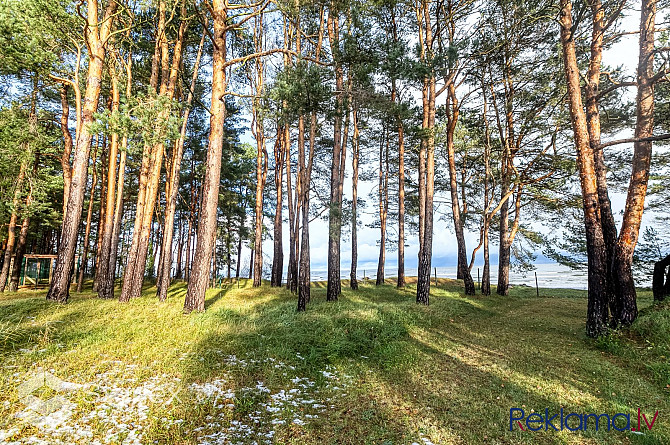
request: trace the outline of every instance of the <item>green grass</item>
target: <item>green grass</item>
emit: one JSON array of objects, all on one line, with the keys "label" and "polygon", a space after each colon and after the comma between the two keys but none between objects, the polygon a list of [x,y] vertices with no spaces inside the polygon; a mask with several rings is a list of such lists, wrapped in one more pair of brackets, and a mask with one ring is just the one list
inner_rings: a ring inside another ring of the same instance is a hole
[{"label": "green grass", "polygon": [[[444,279],[432,291],[430,307],[415,305],[413,285],[399,291],[391,284],[378,287],[365,283],[357,293],[345,289],[338,303],[326,303],[323,284],[315,284],[307,313],[295,313],[296,297],[282,289],[253,288],[246,282],[208,291],[206,313],[182,315],[184,284],[173,285],[166,304],[155,301],[155,288],[147,288],[143,297],[126,304],[98,300],[89,293],[74,295],[68,305],[47,304],[42,290],[0,296],[0,431],[10,431],[7,441],[41,437],[40,429],[13,417],[23,408],[16,387],[39,368],[50,370],[61,379],[82,384],[97,382],[89,388],[67,395],[76,406],[72,420],[90,424],[94,437],[104,437],[108,428],[100,418],[86,420],[87,413],[100,409],[100,395],[105,391],[133,391],[157,381],[173,393],[147,401],[147,419],[138,418],[130,429],[115,436],[111,443],[122,442],[132,429],[142,433],[141,443],[198,443],[203,437],[241,422],[252,425],[252,431],[239,436],[244,444],[262,440],[272,430],[274,443],[313,444],[411,444],[425,438],[435,443],[613,443],[670,443],[670,351],[670,307],[652,306],[650,292],[640,292],[641,317],[631,329],[594,342],[584,336],[585,292],[542,289],[538,299],[533,288],[513,287],[510,297],[464,297],[460,284]],[[538,411],[590,413],[636,413],[639,406],[647,414],[660,410],[653,430],[640,436],[629,432],[509,431],[509,411],[513,406]],[[275,413],[265,409],[279,391],[297,387],[305,381],[304,397],[326,405],[325,412],[303,405],[278,404]],[[216,402],[188,388],[210,382],[230,391]],[[305,425],[291,422],[300,415]]]}]

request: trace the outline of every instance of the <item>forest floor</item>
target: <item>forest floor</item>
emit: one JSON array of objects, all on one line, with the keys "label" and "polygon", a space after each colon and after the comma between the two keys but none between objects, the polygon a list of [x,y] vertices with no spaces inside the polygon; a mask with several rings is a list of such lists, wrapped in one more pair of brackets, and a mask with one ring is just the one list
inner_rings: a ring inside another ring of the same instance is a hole
[{"label": "forest floor", "polygon": [[[284,289],[252,288],[248,281],[208,291],[205,313],[182,315],[184,283],[174,284],[165,303],[155,301],[155,288],[147,287],[143,297],[124,304],[96,299],[90,291],[72,295],[69,305],[51,305],[44,300],[45,291],[26,291],[0,296],[0,443],[41,443],[364,444],[670,443],[670,306],[651,306],[650,292],[640,292],[641,317],[631,330],[596,341],[584,337],[586,299],[583,291],[541,289],[539,299],[532,288],[514,286],[508,297],[465,297],[460,283],[444,279],[433,289],[429,307],[414,304],[414,286],[398,291],[391,283],[378,287],[366,283],[355,293],[345,287],[339,302],[326,303],[323,283],[315,283],[307,313],[295,313],[296,298]],[[650,422],[656,409],[659,413],[651,432],[643,424],[642,432],[595,431],[591,423],[586,431],[522,431],[516,426],[510,431],[510,408],[523,408],[526,413],[589,413],[630,414],[632,426],[637,425],[638,406]],[[21,384],[36,376],[49,384],[27,395],[31,388]],[[56,396],[51,405],[38,402]]]}]

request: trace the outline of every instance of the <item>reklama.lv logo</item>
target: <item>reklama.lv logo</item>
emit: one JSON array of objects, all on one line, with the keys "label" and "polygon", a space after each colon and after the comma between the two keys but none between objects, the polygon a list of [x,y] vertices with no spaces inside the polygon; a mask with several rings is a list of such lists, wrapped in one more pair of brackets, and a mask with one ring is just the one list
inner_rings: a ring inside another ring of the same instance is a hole
[{"label": "reklama.lv logo", "polygon": [[612,428],[618,431],[626,431],[641,432],[645,425],[650,432],[658,416],[658,409],[654,414],[650,422],[646,416],[638,407],[637,414],[637,426],[631,426],[631,414],[617,413],[611,416],[605,413],[601,414],[586,414],[570,413],[565,416],[563,408],[557,413],[550,417],[549,409],[545,408],[544,417],[541,413],[533,412],[527,416],[522,408],[510,408],[509,430],[513,431],[516,426],[523,431],[528,430],[532,431],[547,430],[561,431],[565,429],[572,431],[586,431],[590,426],[595,427],[595,431],[606,427],[608,432]]}]

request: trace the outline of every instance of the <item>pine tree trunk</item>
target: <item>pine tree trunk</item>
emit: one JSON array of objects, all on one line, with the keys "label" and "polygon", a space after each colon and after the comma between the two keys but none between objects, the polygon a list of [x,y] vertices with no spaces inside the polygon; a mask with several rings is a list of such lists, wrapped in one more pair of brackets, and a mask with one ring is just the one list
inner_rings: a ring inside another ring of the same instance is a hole
[{"label": "pine tree trunk", "polygon": [[[139,262],[138,258],[139,254],[140,246],[139,246],[143,224],[147,195],[148,172],[150,168],[150,147],[146,145],[143,151],[142,164],[140,170],[138,185],[138,192],[137,203],[135,209],[135,216],[134,225],[131,242],[126,259],[126,265],[124,269],[121,294],[118,301],[125,302],[129,301],[133,293],[132,289],[136,280],[138,279],[136,270]],[[142,268],[140,281],[143,281],[144,269]]]},{"label": "pine tree trunk", "polygon": [[235,276],[238,281],[240,277],[241,265],[242,243],[242,231],[243,223],[241,223],[240,228],[238,231],[238,242],[237,246],[236,265],[236,271]]},{"label": "pine tree trunk", "polygon": [[490,283],[490,264],[489,241],[489,223],[486,217],[484,222],[483,241],[483,256],[484,262],[480,287],[481,289],[481,294],[487,296],[491,294]]},{"label": "pine tree trunk", "polygon": [[467,252],[464,234],[464,222],[461,215],[461,208],[459,203],[457,174],[455,160],[455,149],[454,136],[459,115],[455,87],[452,82],[448,89],[447,104],[448,125],[447,123],[447,145],[452,212],[457,243],[458,257],[458,268],[461,278],[464,282],[465,292],[466,295],[475,295],[475,286],[468,266],[467,257]]},{"label": "pine tree trunk", "polygon": [[138,206],[142,212],[137,215],[140,218],[138,231],[133,233],[133,241],[131,244],[131,252],[134,245],[134,263],[132,267],[127,266],[127,271],[124,275],[122,290],[120,301],[126,302],[133,298],[138,298],[141,294],[146,269],[149,243],[156,204],[158,196],[158,190],[160,178],[161,164],[164,151],[164,144],[159,144],[151,150],[151,160],[149,164],[148,173],[145,189],[144,203]]},{"label": "pine tree trunk", "polygon": [[262,246],[264,189],[267,176],[268,162],[267,163],[268,155],[265,145],[264,130],[262,123],[256,117],[257,152],[256,167],[256,188],[255,211],[254,249],[258,254],[254,259],[254,263],[249,265],[253,270],[253,286],[257,287],[261,286],[262,280],[262,269],[263,263]]},{"label": "pine tree trunk", "polygon": [[588,293],[586,334],[594,338],[606,332],[608,317],[608,305],[606,276],[607,272],[607,256],[602,229],[599,218],[599,206],[597,182],[594,159],[590,143],[587,125],[587,121],[582,102],[580,85],[579,68],[577,62],[573,29],[571,0],[561,0],[560,18],[562,53],[567,84],[568,98],[577,155],[577,162],[579,170],[582,192],[587,244],[588,266]]},{"label": "pine tree trunk", "polygon": [[184,307],[184,312],[201,311],[205,310],[205,295],[209,278],[209,269],[216,233],[216,223],[219,193],[220,174],[226,112],[225,103],[226,82],[225,71],[226,49],[227,6],[226,0],[212,0],[214,24],[213,31],[214,37],[212,87],[212,97],[209,140],[200,217],[200,221],[198,225],[197,242],[193,266],[188,284]]},{"label": "pine tree trunk", "polygon": [[352,187],[351,244],[351,259],[350,282],[350,288],[356,291],[359,287],[357,277],[358,245],[357,239],[358,221],[357,215],[359,170],[359,139],[358,116],[358,107],[354,107],[353,114],[354,130],[352,142]]},{"label": "pine tree trunk", "polygon": [[192,223],[191,216],[189,213],[188,224],[187,237],[186,244],[184,276],[187,282],[190,275],[190,269],[192,250],[191,252],[192,229]]},{"label": "pine tree trunk", "polygon": [[[306,305],[310,300],[310,289],[311,281],[310,258],[309,219],[311,178],[313,165],[313,159],[315,151],[317,123],[317,116],[316,111],[312,111],[310,120],[309,147],[308,159],[303,159],[302,164],[307,166],[302,173],[302,202],[301,247],[300,245],[298,280],[298,303],[297,310],[302,311],[306,310]],[[324,18],[324,7],[322,6],[320,12],[318,39],[315,51],[315,56],[318,61],[323,40]],[[300,54],[301,48],[301,44],[300,33],[297,33],[296,40],[296,49]],[[304,117],[302,114],[299,119],[299,128],[304,127]],[[304,146],[300,148],[304,153]]]},{"label": "pine tree trunk", "polygon": [[[305,127],[304,116],[300,115],[298,119],[298,166],[296,174],[296,187],[295,204],[296,210],[294,226],[292,234],[292,241],[294,244],[295,255],[292,268],[292,273],[290,289],[292,293],[298,293],[300,286],[300,274],[301,242],[300,237],[301,231],[300,227],[301,221],[301,212],[305,212],[309,210],[303,208],[304,195],[306,162],[305,157]],[[300,45],[300,41],[298,38],[297,48],[299,51]]]},{"label": "pine tree trunk", "polygon": [[[638,316],[635,285],[632,270],[633,255],[638,239],[648,185],[653,145],[651,141],[639,141],[634,143],[634,152],[632,162],[632,169],[620,234],[616,246],[612,270],[618,279],[616,312],[614,316],[618,325],[629,326]],[[654,119],[654,33],[656,10],[656,0],[642,0],[641,9],[639,55],[637,74],[636,124],[635,137],[639,139],[647,138],[653,135]]]},{"label": "pine tree trunk", "polygon": [[[377,286],[384,284],[385,279],[386,237],[386,233],[388,206],[388,184],[389,164],[388,159],[390,142],[388,132],[386,132],[385,151],[381,150],[384,145],[380,145],[380,163],[379,167],[380,171],[379,184],[379,199],[380,221],[380,251],[379,255],[376,282]],[[385,169],[382,168],[385,164]]]},{"label": "pine tree trunk", "polygon": [[0,272],[0,292],[4,292],[7,284],[10,273],[10,266],[14,252],[16,241],[16,229],[18,217],[17,212],[22,187],[26,172],[26,165],[23,161],[20,166],[19,174],[16,182],[13,200],[12,211],[9,222],[7,241],[4,253],[2,268]]},{"label": "pine tree trunk", "polygon": [[[256,162],[256,191],[254,212],[255,216],[254,244],[253,249],[257,254],[250,266],[250,274],[253,274],[253,287],[260,287],[262,283],[263,265],[263,253],[262,249],[263,239],[263,221],[264,195],[268,169],[268,156],[265,135],[264,116],[260,109],[261,104],[258,99],[254,99],[252,113],[253,117],[252,130],[257,145]],[[264,28],[264,14],[260,13],[254,20],[254,28],[253,39],[256,52],[261,52],[265,49]],[[258,96],[264,95],[265,65],[264,60],[260,58],[255,61],[255,77],[252,82]],[[284,65],[286,66],[289,60],[288,55],[284,55]],[[285,40],[284,45],[288,45]]]},{"label": "pine tree trunk", "polygon": [[[282,145],[283,133],[278,129],[274,150],[275,168],[276,206],[275,206],[274,229],[273,260],[271,274],[271,287],[279,287],[282,285],[283,267],[282,216],[282,190],[283,182],[284,150]],[[259,261],[258,257],[262,255],[256,255],[256,261]]]},{"label": "pine tree trunk", "polygon": [[[106,224],[106,206],[108,191],[108,181],[105,181],[105,170],[108,170],[110,162],[108,158],[108,144],[109,140],[105,138],[105,143],[103,147],[100,171],[101,182],[99,202],[100,202],[100,207],[97,220],[95,248],[95,256],[93,259],[93,266],[92,271],[94,278],[92,289],[93,293],[97,293],[99,280],[99,265],[101,260],[103,235],[107,229]],[[114,157],[114,163],[117,161]]]},{"label": "pine tree trunk", "polygon": [[405,156],[404,151],[404,134],[403,125],[399,120],[398,125],[398,141],[399,159],[398,198],[399,202],[398,207],[398,270],[397,288],[401,288],[405,286],[405,201],[405,191],[404,187],[405,181],[405,175],[404,171],[405,167],[404,160]]},{"label": "pine tree trunk", "polygon": [[116,274],[119,241],[124,209],[124,201],[123,196],[125,169],[127,154],[127,137],[124,136],[122,144],[123,150],[120,157],[116,196],[116,201],[114,211],[114,216],[112,232],[112,239],[110,249],[109,264],[106,272],[106,276],[102,277],[102,282],[99,288],[99,298],[111,299],[114,298],[114,290]]},{"label": "pine tree trunk", "polygon": [[418,257],[420,262],[424,245],[425,223],[425,216],[426,212],[425,208],[426,192],[426,154],[427,142],[429,135],[425,133],[430,131],[428,120],[429,108],[429,83],[428,79],[424,79],[422,91],[422,107],[423,111],[421,131],[422,131],[419,149],[418,164],[418,186],[419,208],[418,223],[419,241],[419,248]]},{"label": "pine tree trunk", "polygon": [[[404,257],[405,241],[405,191],[404,187],[405,183],[405,160],[404,131],[403,124],[399,113],[394,117],[396,118],[398,139],[398,236],[397,280],[397,287],[402,289],[405,285],[405,261]],[[391,8],[392,31],[394,43],[398,43],[397,21],[396,18],[395,7]],[[392,78],[391,100],[394,105],[396,104],[397,90],[396,79]]]},{"label": "pine tree trunk", "polygon": [[294,267],[296,263],[295,239],[294,239],[296,220],[296,211],[293,200],[291,174],[292,176],[291,153],[291,146],[290,131],[287,123],[282,130],[284,144],[286,168],[286,193],[289,225],[288,229],[289,235],[289,257],[287,273],[286,289],[291,290],[293,282]]},{"label": "pine tree trunk", "polygon": [[[428,78],[427,99],[427,103],[424,99],[424,104],[427,105],[427,114],[425,109],[423,114],[427,116],[427,127],[424,127],[428,132],[425,144],[425,183],[423,225],[423,241],[419,253],[417,287],[417,303],[428,305],[429,303],[433,233],[433,205],[435,164],[434,160],[435,144],[434,133],[433,133],[435,122],[435,77]],[[427,36],[426,37],[427,41],[432,41],[430,26],[426,27]],[[428,8],[428,4],[424,4],[424,8]]]},{"label": "pine tree trunk", "polygon": [[345,167],[341,165],[343,156],[342,129],[342,117],[345,111],[343,106],[344,80],[343,68],[339,60],[339,20],[338,13],[331,8],[328,15],[327,24],[330,46],[335,60],[336,100],[336,108],[333,127],[334,129],[332,162],[331,167],[329,221],[327,289],[326,301],[336,301],[341,293],[340,253],[341,233],[341,195],[340,176]]},{"label": "pine tree trunk", "polygon": [[[433,211],[434,171],[434,137],[435,109],[435,77],[434,72],[424,75],[422,90],[422,103],[423,111],[421,131],[421,140],[419,152],[418,184],[419,192],[419,242],[416,303],[429,305],[432,247]],[[417,5],[417,12],[419,39],[422,43],[420,51],[420,58],[422,62],[427,63],[430,56],[429,52],[433,44],[432,24],[430,17],[430,2],[423,0]]]},{"label": "pine tree trunk", "polygon": [[[104,205],[106,209],[105,214],[105,220],[103,227],[99,260],[96,270],[96,280],[98,295],[101,296],[102,287],[106,285],[109,278],[109,268],[114,266],[110,266],[109,258],[111,254],[111,250],[114,227],[114,213],[116,200],[115,189],[117,186],[117,167],[116,163],[118,154],[119,140],[118,134],[114,133],[111,137],[109,156],[107,179],[107,191],[105,202],[101,201],[101,207]],[[118,86],[118,77],[115,69],[112,63],[110,67],[110,73],[112,88],[111,94],[112,100],[111,112],[118,111],[120,102],[120,94]]]},{"label": "pine tree trunk", "polygon": [[250,265],[248,273],[248,279],[251,279],[252,277],[253,268],[251,266],[254,262],[254,256],[255,258],[254,252],[256,252],[252,249],[250,253]]},{"label": "pine tree trunk", "polygon": [[[94,200],[95,190],[98,178],[96,162],[97,160],[97,152],[93,157],[93,168],[92,183],[91,187],[87,213],[85,232],[84,240],[82,248],[82,253],[80,263],[79,274],[77,282],[76,291],[77,293],[81,293],[83,284],[84,275],[86,271],[89,248],[89,239],[91,230],[93,206]],[[102,147],[103,151],[106,142],[103,138]]]},{"label": "pine tree trunk", "polygon": [[307,161],[307,167],[303,179],[303,199],[302,226],[299,273],[298,298],[298,311],[305,311],[306,305],[310,300],[311,282],[310,255],[309,222],[309,212],[310,192],[311,184],[310,180],[313,167],[313,159],[315,151],[317,123],[317,117],[316,112],[312,112],[310,123],[309,150],[309,157]]},{"label": "pine tree trunk", "polygon": [[617,299],[615,298],[617,278],[613,268],[613,262],[617,237],[617,230],[611,207],[607,182],[607,168],[605,162],[604,151],[599,146],[601,142],[601,130],[598,98],[600,81],[604,33],[604,17],[605,11],[600,0],[595,0],[591,3],[592,19],[592,35],[590,51],[589,68],[587,74],[587,82],[585,86],[586,100],[586,111],[587,123],[591,147],[593,151],[596,171],[601,224],[606,248],[607,287],[609,307],[612,314],[617,313]]},{"label": "pine tree trunk", "polygon": [[73,145],[73,141],[72,136],[69,130],[69,105],[67,96],[68,86],[67,84],[63,84],[60,91],[62,111],[60,121],[64,144],[63,152],[61,156],[61,167],[63,174],[64,193],[63,194],[63,212],[64,214],[67,208],[67,203],[72,175],[72,171],[70,161]]},{"label": "pine tree trunk", "polygon": [[[98,286],[98,297],[104,299],[114,299],[114,292],[117,262],[119,238],[123,213],[123,195],[128,145],[128,135],[123,135],[121,142],[121,152],[119,157],[118,174],[112,180],[112,172],[110,171],[109,193],[107,201],[108,213],[108,218],[106,237],[103,241],[103,255]],[[118,110],[120,102],[120,95],[118,89],[118,75],[112,65],[111,71],[112,79],[113,108]],[[130,53],[126,65],[126,100],[131,99],[132,89],[132,53]],[[114,144],[118,145],[118,135],[112,135],[112,151],[114,151]],[[112,192],[114,186],[116,190]]]},{"label": "pine tree trunk", "polygon": [[184,245],[184,239],[183,241],[184,236],[183,229],[183,212],[184,211],[180,210],[178,220],[179,227],[178,232],[179,239],[178,240],[177,256],[176,263],[176,268],[175,279],[181,279],[183,275],[182,274],[182,261]]},{"label": "pine tree trunk", "polygon": [[[25,217],[22,222],[21,228],[16,246],[16,251],[10,278],[9,289],[10,292],[16,292],[18,289],[22,264],[26,249],[26,244],[30,221],[30,217]],[[31,201],[30,194],[27,202]]]},{"label": "pine tree trunk", "polygon": [[508,163],[509,149],[506,149],[501,162],[501,198],[503,201],[500,207],[499,242],[498,271],[497,294],[503,296],[507,296],[509,292],[510,249],[508,242],[509,220],[509,197],[506,196],[510,186],[510,176]]},{"label": "pine tree trunk", "polygon": [[71,182],[67,206],[62,225],[58,254],[50,288],[46,296],[47,300],[64,303],[68,300],[78,234],[87,180],[87,173],[91,141],[90,125],[95,121],[94,114],[97,110],[101,86],[105,55],[105,45],[113,25],[118,5],[117,0],[110,0],[106,9],[104,19],[99,23],[97,1],[87,0],[87,18],[86,37],[87,45],[93,57],[90,57],[82,110],[81,124],[76,138],[77,142],[74,157]]},{"label": "pine tree trunk", "polygon": [[483,75],[482,77],[483,111],[482,115],[485,126],[485,136],[484,159],[485,168],[484,189],[483,231],[482,235],[483,239],[483,257],[484,262],[480,287],[481,294],[487,296],[491,294],[490,281],[490,262],[489,233],[491,218],[490,210],[492,197],[491,194],[491,184],[490,179],[492,175],[490,161],[491,163],[491,145],[489,127],[487,116],[488,110],[488,104]]},{"label": "pine tree trunk", "polygon": [[[140,192],[138,196],[137,213],[137,218],[129,255],[120,298],[120,302],[126,302],[141,295],[146,266],[150,235],[152,227],[153,217],[159,192],[159,185],[161,174],[162,161],[165,151],[165,144],[161,142],[151,147],[145,147],[143,158],[141,175],[144,174],[144,181],[140,177]],[[165,1],[159,1],[159,24],[156,34],[156,48],[160,47],[160,54],[161,82],[158,94],[171,100],[174,96],[181,60],[186,22],[184,17],[186,8],[182,7],[182,16],[177,38],[172,53],[172,66],[169,60],[170,55],[165,22],[166,5]],[[172,110],[165,108],[159,116],[159,120],[165,120]],[[155,62],[152,66],[152,82],[158,66]]]},{"label": "pine tree trunk", "polygon": [[667,296],[670,295],[670,271],[666,275],[666,270],[670,265],[670,254],[663,259],[655,263],[654,267],[652,285],[652,289],[654,301],[658,301],[659,302],[664,301]]},{"label": "pine tree trunk", "polygon": [[[302,172],[304,169],[304,162],[299,153],[299,159],[296,171],[296,182],[293,209],[292,228],[290,225],[290,236],[291,250],[289,264],[289,276],[287,279],[287,287],[293,294],[298,292],[299,271],[300,239],[300,215],[302,203]],[[304,153],[304,122],[301,128],[299,124],[299,142],[298,151]],[[290,135],[289,128],[287,125],[286,130],[286,138],[289,142],[288,146],[290,147]],[[290,193],[287,198],[291,199]],[[291,156],[289,152],[286,156]]]},{"label": "pine tree trunk", "polygon": [[[205,40],[206,32],[203,32],[194,64],[190,87],[185,106],[179,138],[176,143],[170,165],[169,181],[169,187],[166,187],[166,202],[164,230],[160,256],[159,273],[159,280],[157,280],[157,294],[159,301],[165,301],[167,297],[167,290],[170,286],[172,263],[172,249],[176,208],[179,184],[180,173],[190,109],[197,80],[202,52]],[[180,36],[178,41],[183,41],[185,29],[180,29]],[[175,51],[181,51],[181,44],[176,45]],[[181,26],[185,27],[186,22],[182,21]]]}]

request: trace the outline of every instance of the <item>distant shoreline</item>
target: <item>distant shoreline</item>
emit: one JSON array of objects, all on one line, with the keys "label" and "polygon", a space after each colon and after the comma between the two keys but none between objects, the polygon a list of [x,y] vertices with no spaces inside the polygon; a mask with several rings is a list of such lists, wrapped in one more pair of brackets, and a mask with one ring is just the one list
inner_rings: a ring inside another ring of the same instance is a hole
[{"label": "distant shoreline", "polygon": [[[588,279],[586,270],[574,270],[557,263],[537,263],[534,270],[524,272],[510,271],[510,284],[514,286],[521,286],[536,287],[535,274],[537,274],[537,285],[542,288],[555,288],[581,290],[587,290]],[[431,277],[434,278],[436,269],[438,278],[456,279],[457,266],[432,268]],[[375,281],[377,269],[363,267],[359,264],[357,278],[361,280],[368,278]],[[311,271],[311,282],[327,281],[327,269],[320,267]],[[481,279],[482,267],[474,265],[471,273],[476,285]],[[386,267],[384,277],[393,279],[397,278],[397,267]],[[491,266],[491,285],[495,286],[497,282],[497,264]],[[349,280],[349,265],[341,268],[341,280]],[[417,277],[417,268],[405,268],[406,277]],[[642,283],[637,283],[641,287],[647,287],[651,285],[651,276]],[[478,267],[480,276],[478,280]]]}]

